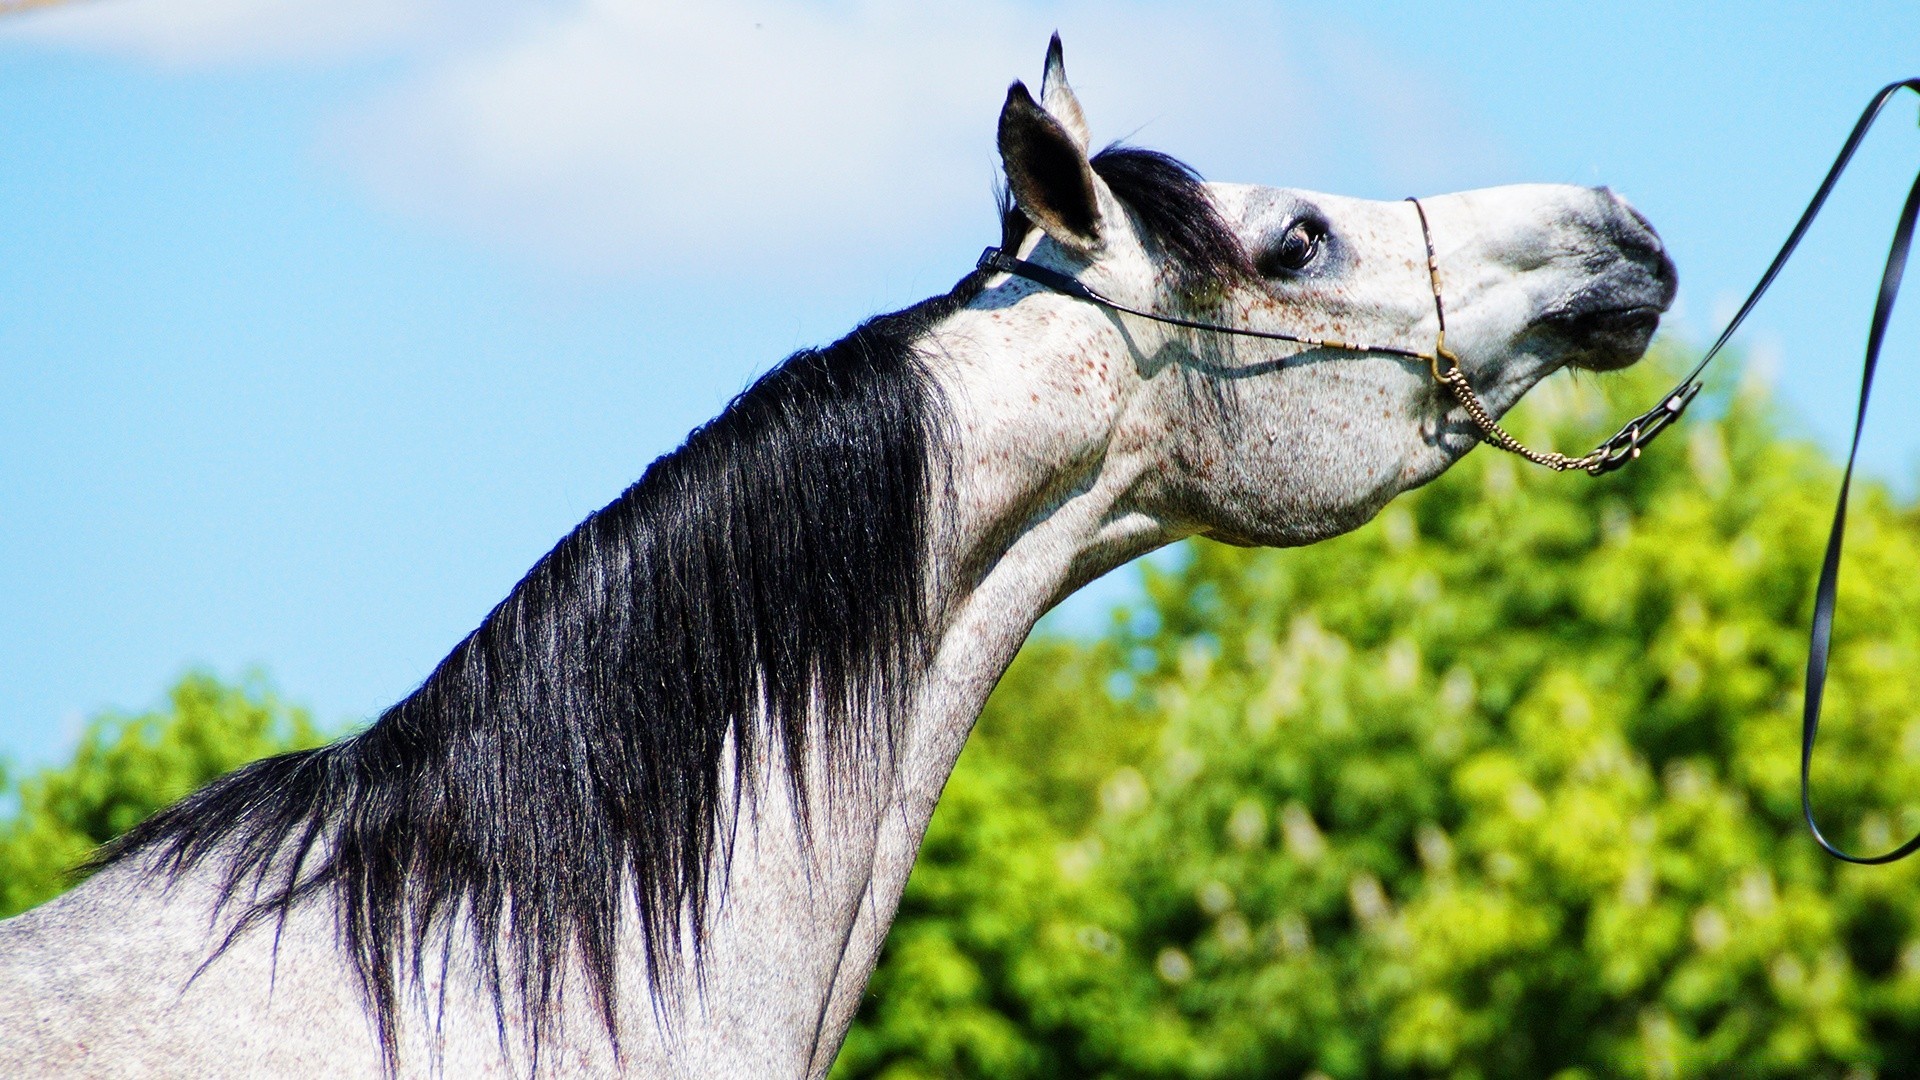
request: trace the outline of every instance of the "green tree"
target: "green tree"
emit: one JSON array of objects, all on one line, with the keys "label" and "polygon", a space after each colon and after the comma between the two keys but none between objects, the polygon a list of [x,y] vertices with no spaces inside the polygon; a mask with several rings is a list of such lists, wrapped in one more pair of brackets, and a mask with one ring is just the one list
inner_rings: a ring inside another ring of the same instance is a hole
[{"label": "green tree", "polygon": [[13,814],[0,818],[0,917],[11,915],[55,896],[73,883],[72,871],[98,846],[211,779],[249,761],[275,753],[318,744],[322,740],[307,711],[281,702],[262,673],[254,672],[229,685],[204,671],[189,672],[169,691],[164,709],[138,714],[105,713],[90,720],[70,763],[35,773],[16,784],[0,786],[0,791],[17,801]]},{"label": "green tree", "polygon": [[[1780,434],[1776,408],[1754,382],[1710,402],[1635,467],[1600,480],[1546,474],[1486,449],[1349,537],[1297,551],[1250,551],[1200,543],[1178,569],[1148,575],[1148,601],[1098,644],[1036,643],[997,692],[948,789],[838,1073],[840,1077],[1496,1077],[1920,1075],[1920,864],[1852,869],[1818,854],[1797,823],[1796,736],[1810,592],[1838,475],[1824,455]],[[1875,850],[1920,822],[1920,521],[1880,489],[1856,502],[1818,791],[1830,831]],[[1541,443],[1588,446],[1606,421],[1658,393],[1671,362],[1600,384],[1543,386],[1516,424]]]},{"label": "green tree", "polygon": [[[1797,824],[1797,719],[1811,588],[1837,475],[1828,458],[1781,433],[1777,410],[1756,383],[1709,401],[1633,469],[1599,480],[1542,474],[1486,449],[1349,537],[1295,552],[1247,551],[1200,543],[1177,568],[1148,574],[1148,599],[1097,641],[1033,641],[994,695],[937,812],[870,991],[836,1068],[837,1077],[1651,1077],[1920,1075],[1920,863],[1852,869],[1820,855]],[[0,821],[0,912],[15,912],[64,888],[68,867],[154,809],[247,759],[318,741],[311,722],[254,676],[233,687],[197,673],[183,680],[160,712],[96,717],[73,762],[8,788],[18,810]],[[1920,515],[1871,486],[1856,501],[1818,790],[1831,833],[1879,849],[1920,823]],[[1537,390],[1514,423],[1531,440],[1577,448],[1663,387],[1660,362],[1617,377]]]}]

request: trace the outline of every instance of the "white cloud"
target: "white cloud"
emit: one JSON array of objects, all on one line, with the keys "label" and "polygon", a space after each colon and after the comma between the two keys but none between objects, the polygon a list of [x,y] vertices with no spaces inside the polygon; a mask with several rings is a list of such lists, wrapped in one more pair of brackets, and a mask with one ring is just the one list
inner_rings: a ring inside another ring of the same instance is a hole
[{"label": "white cloud", "polygon": [[1341,172],[1329,163],[1345,157],[1375,158],[1372,143],[1406,141],[1414,179],[1487,157],[1485,140],[1462,137],[1462,125],[1427,96],[1383,92],[1317,60],[1304,35],[1270,7],[1236,3],[1174,6],[1076,3],[1045,7],[995,0],[960,6],[870,2],[800,6],[761,0],[635,2],[584,0],[574,7],[546,12],[490,44],[434,62],[339,125],[329,138],[334,153],[391,205],[539,250],[568,263],[632,266],[654,261],[732,265],[801,248],[882,255],[958,227],[990,239],[994,122],[1008,81],[1018,75],[1036,83],[1047,34],[1058,26],[1068,47],[1068,68],[1100,141],[1134,133],[1227,178],[1284,183]]},{"label": "white cloud", "polygon": [[326,62],[387,49],[413,38],[434,21],[440,5],[434,0],[86,0],[76,3],[28,11],[10,18],[0,31],[8,39],[74,50],[123,56],[177,69],[280,63],[289,61]]},{"label": "white cloud", "polygon": [[391,210],[572,267],[741,267],[818,251],[826,261],[887,258],[948,237],[990,240],[995,118],[1011,78],[1036,82],[1048,33],[1058,28],[1098,142],[1125,136],[1178,154],[1211,176],[1387,195],[1486,180],[1499,156],[1433,88],[1441,82],[1405,58],[1380,55],[1361,32],[1326,28],[1253,0],[1199,0],[1193,3],[985,0],[963,6],[856,0],[805,4],[766,0],[445,0],[91,0],[7,20],[1,36],[188,71],[386,58],[356,102],[334,117],[322,138],[323,153]]},{"label": "white cloud", "polygon": [[802,9],[773,3],[637,4],[591,0],[531,24],[495,46],[437,64],[342,128],[337,137],[356,167],[384,196],[405,207],[576,254],[623,262],[647,249],[685,255],[709,242],[755,247],[778,238],[820,240],[831,218],[858,214],[873,229],[900,228],[964,192],[979,204],[991,177],[988,131],[1005,62],[994,62],[991,38],[968,29],[972,20],[935,11]]}]

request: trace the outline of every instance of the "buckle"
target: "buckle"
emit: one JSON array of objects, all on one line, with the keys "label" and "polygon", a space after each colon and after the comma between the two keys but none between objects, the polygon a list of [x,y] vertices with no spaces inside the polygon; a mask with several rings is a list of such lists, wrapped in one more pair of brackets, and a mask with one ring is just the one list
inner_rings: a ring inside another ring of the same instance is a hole
[{"label": "buckle", "polygon": [[983,251],[976,264],[975,270],[990,270],[1006,273],[1013,273],[1013,268],[1008,265],[1011,261],[999,247],[989,246]]},{"label": "buckle", "polygon": [[1663,431],[1679,419],[1703,387],[1697,380],[1678,388],[1659,404],[1626,424],[1614,435],[1600,444],[1588,457],[1596,459],[1584,469],[1591,475],[1598,476],[1618,469],[1640,456],[1641,450]]}]

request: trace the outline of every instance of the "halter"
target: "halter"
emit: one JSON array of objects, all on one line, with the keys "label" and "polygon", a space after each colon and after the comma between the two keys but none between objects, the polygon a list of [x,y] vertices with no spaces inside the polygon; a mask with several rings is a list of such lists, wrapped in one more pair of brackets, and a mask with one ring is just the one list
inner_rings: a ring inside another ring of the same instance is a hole
[{"label": "halter", "polygon": [[[1444,306],[1432,238],[1421,202],[1412,199],[1420,224],[1439,329],[1432,351],[1355,343],[1193,321],[1137,309],[1112,301],[1068,275],[988,248],[977,267],[1017,275],[1072,297],[1154,321],[1201,330],[1297,343],[1305,346],[1398,356],[1427,362],[1435,379],[1448,388],[1480,430],[1485,441],[1555,471],[1581,470],[1598,477],[1639,457],[1642,449],[1680,417],[1702,388],[1701,375],[1765,294],[1810,227],[1886,103],[1903,88],[1920,94],[1920,77],[1887,84],[1872,97],[1817,190],[1758,283],[1701,359],[1660,403],[1634,419],[1589,453],[1577,458],[1529,449],[1498,426],[1469,384],[1456,355],[1446,347]],[[1855,427],[1815,593],[1803,708],[1800,765],[1801,805],[1804,819],[1817,845],[1835,858],[1855,864],[1886,864],[1920,851],[1920,833],[1894,849],[1872,856],[1851,855],[1828,840],[1816,821],[1811,798],[1811,766],[1829,663],[1846,513],[1857,452],[1882,344],[1920,218],[1920,176],[1916,176],[1896,223],[1868,334]]]},{"label": "halter", "polygon": [[1193,320],[1132,307],[1110,299],[1072,276],[989,247],[980,258],[975,269],[1001,272],[1021,277],[1068,296],[1113,310],[1165,324],[1244,337],[1283,341],[1318,348],[1397,356],[1426,363],[1436,382],[1447,388],[1476,426],[1485,442],[1554,471],[1582,470],[1596,476],[1612,471],[1639,456],[1642,448],[1680,416],[1701,388],[1693,374],[1659,405],[1631,421],[1612,437],[1580,458],[1528,447],[1498,424],[1471,385],[1456,354],[1447,347],[1444,304],[1435,249],[1421,200],[1409,197],[1419,221],[1437,324],[1436,342],[1430,351],[1292,334]]}]

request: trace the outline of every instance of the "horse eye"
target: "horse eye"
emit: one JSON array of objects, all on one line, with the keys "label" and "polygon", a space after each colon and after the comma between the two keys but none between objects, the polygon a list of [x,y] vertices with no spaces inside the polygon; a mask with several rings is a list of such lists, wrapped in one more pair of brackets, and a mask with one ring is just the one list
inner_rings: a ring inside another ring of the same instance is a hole
[{"label": "horse eye", "polygon": [[1320,253],[1325,235],[1324,231],[1316,222],[1301,220],[1289,227],[1279,240],[1260,256],[1257,267],[1264,276],[1272,277],[1299,272],[1312,263]]}]

